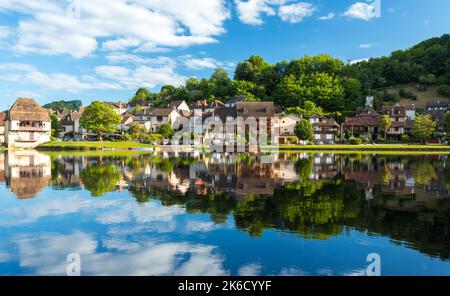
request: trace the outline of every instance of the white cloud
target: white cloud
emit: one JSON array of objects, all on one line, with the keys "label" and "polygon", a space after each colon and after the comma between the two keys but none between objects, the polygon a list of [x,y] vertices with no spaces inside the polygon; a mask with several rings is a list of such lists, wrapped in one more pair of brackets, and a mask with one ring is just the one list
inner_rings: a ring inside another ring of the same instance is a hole
[{"label": "white cloud", "polygon": [[329,14],[322,16],[317,19],[321,20],[330,20],[335,18],[336,14],[332,12],[329,13]]},{"label": "white cloud", "polygon": [[69,253],[78,253],[81,257],[81,271],[83,275],[119,275],[136,276],[153,275],[214,276],[229,274],[223,268],[224,258],[216,254],[216,247],[204,245],[196,245],[186,242],[175,243],[157,242],[140,238],[136,242],[115,238],[108,241],[103,246],[106,250],[98,251],[99,244],[92,235],[82,232],[76,232],[68,235],[58,234],[50,234],[18,235],[13,242],[18,245],[20,266],[31,270],[33,274],[44,275],[65,275],[68,264],[65,259]]},{"label": "white cloud", "polygon": [[6,39],[10,34],[10,31],[8,27],[2,26],[0,26],[0,42],[2,39]]},{"label": "white cloud", "polygon": [[241,276],[257,276],[261,274],[262,267],[261,264],[257,263],[250,263],[241,267],[238,271],[238,275]]},{"label": "white cloud", "polygon": [[215,69],[219,67],[217,62],[215,59],[209,58],[189,58],[184,61],[187,68],[195,70],[206,69]]},{"label": "white cloud", "polygon": [[304,18],[309,17],[318,9],[313,5],[309,3],[302,2],[298,3],[281,6],[279,9],[278,14],[282,20],[288,22],[293,23],[297,23],[302,22]]},{"label": "white cloud", "polygon": [[234,0],[239,18],[243,23],[251,25],[261,25],[263,22],[262,16],[273,16],[278,15],[284,21],[294,23],[300,22],[306,17],[310,16],[316,9],[312,4],[303,2],[293,3],[293,0],[250,0],[246,1],[238,0]]},{"label": "white cloud", "polygon": [[361,44],[360,43],[359,48],[366,49],[372,48],[373,45],[369,43],[365,43],[367,44]]},{"label": "white cloud", "polygon": [[276,14],[276,11],[271,6],[271,5],[284,3],[284,1],[259,0],[249,0],[247,1],[235,0],[235,2],[238,13],[239,18],[243,23],[251,25],[261,25],[263,22],[262,15],[267,15],[272,16]]},{"label": "white cloud", "polygon": [[[34,85],[52,90],[61,90],[76,93],[88,90],[114,90],[133,89],[139,87],[147,87],[152,88],[163,85],[170,84],[177,86],[182,85],[186,78],[176,73],[175,65],[168,60],[161,59],[148,60],[149,65],[142,65],[133,67],[129,67],[106,65],[95,67],[95,75],[84,75],[80,77],[63,73],[46,73],[42,72],[33,66],[26,64],[0,64],[0,80],[17,83],[17,84],[24,83],[28,85]],[[132,59],[132,57],[122,56],[124,57],[115,57],[116,62],[122,59]]]},{"label": "white cloud", "polygon": [[367,21],[372,19],[372,18],[376,17],[375,8],[374,6],[367,3],[359,2],[357,2],[349,7],[348,10],[342,15],[352,18],[359,19]]},{"label": "white cloud", "polygon": [[368,58],[363,58],[361,59],[355,59],[348,62],[350,65],[355,64],[362,62],[367,61],[370,59]]},{"label": "white cloud", "polygon": [[110,81],[122,85],[129,90],[138,87],[144,87],[153,88],[160,85],[170,84],[176,86],[182,85],[187,78],[176,73],[174,68],[169,66],[158,67],[148,66],[138,66],[135,68],[130,68],[119,66],[104,65],[96,67],[95,71],[97,75]]},{"label": "white cloud", "polygon": [[18,22],[18,40],[14,48],[17,52],[34,53],[49,55],[68,54],[79,59],[89,55],[96,51],[100,45],[105,49],[114,50],[123,50],[129,48],[145,51],[153,51],[168,47],[179,47],[216,42],[215,36],[225,33],[224,23],[230,16],[225,0],[137,0],[133,1],[119,0],[110,0],[106,6],[103,0],[82,1],[80,18],[69,16],[66,11],[68,3],[64,1],[42,1],[0,0],[0,9],[17,12],[26,15]]}]

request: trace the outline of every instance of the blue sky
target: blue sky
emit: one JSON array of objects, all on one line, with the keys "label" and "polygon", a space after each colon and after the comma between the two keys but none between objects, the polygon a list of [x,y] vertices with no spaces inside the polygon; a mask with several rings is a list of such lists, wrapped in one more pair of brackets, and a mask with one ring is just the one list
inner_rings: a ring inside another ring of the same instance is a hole
[{"label": "blue sky", "polygon": [[108,0],[0,0],[0,110],[8,108],[16,97],[34,97],[41,103],[62,99],[66,100],[81,99],[85,105],[94,100],[128,100],[140,85],[157,91],[164,84],[181,85],[187,77],[208,77],[215,68],[222,67],[232,72],[236,63],[254,54],[260,55],[271,63],[321,53],[328,53],[345,61],[355,60],[385,55],[394,50],[407,48],[422,40],[450,32],[450,0],[377,0],[381,8],[377,10],[377,3],[363,0],[248,0]]}]

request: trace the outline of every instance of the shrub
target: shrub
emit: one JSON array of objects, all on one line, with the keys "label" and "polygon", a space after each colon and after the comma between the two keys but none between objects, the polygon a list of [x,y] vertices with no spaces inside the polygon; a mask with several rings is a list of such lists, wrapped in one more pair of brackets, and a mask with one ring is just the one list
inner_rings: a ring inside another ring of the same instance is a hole
[{"label": "shrub", "polygon": [[401,141],[404,142],[409,142],[410,138],[409,135],[402,135],[401,137]]},{"label": "shrub", "polygon": [[393,102],[398,101],[399,98],[397,94],[391,94],[387,92],[385,92],[383,96],[384,101],[389,102]]},{"label": "shrub", "polygon": [[350,139],[350,144],[353,145],[361,145],[362,143],[362,139],[360,138],[354,138]]},{"label": "shrub", "polygon": [[438,89],[438,93],[443,96],[448,97],[450,97],[450,86],[446,85],[441,85]]},{"label": "shrub", "polygon": [[403,98],[415,100],[417,100],[417,96],[413,93],[404,89],[405,88],[403,88],[399,90],[399,96]]}]

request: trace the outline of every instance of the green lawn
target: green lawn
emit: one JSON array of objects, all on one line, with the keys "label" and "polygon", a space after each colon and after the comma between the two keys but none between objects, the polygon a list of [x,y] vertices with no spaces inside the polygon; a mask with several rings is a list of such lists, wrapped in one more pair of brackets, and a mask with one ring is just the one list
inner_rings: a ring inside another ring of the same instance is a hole
[{"label": "green lawn", "polygon": [[446,145],[431,145],[409,144],[387,144],[365,145],[358,145],[338,144],[333,145],[283,145],[275,147],[281,150],[327,150],[331,151],[336,150],[359,151],[419,151],[450,151],[450,146]]},{"label": "green lawn", "polygon": [[144,148],[149,148],[154,147],[151,145],[133,142],[50,142],[38,146],[37,150],[48,150],[52,151],[65,150],[92,150],[113,149],[121,149]]}]

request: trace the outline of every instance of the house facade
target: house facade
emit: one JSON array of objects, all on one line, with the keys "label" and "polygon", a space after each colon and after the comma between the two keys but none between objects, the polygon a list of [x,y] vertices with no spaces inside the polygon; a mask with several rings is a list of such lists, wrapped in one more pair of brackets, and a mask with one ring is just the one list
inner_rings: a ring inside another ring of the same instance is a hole
[{"label": "house facade", "polygon": [[[283,114],[279,117],[278,124],[279,132],[278,143],[282,145],[292,143],[292,140],[297,138],[296,137],[295,132],[295,128],[298,123],[301,120],[299,116],[292,114]],[[293,143],[297,143],[296,139]]]},{"label": "house facade", "polygon": [[313,139],[316,144],[333,144],[339,141],[339,136],[340,126],[335,120],[331,118],[321,117],[316,114],[313,114],[310,119],[310,122],[312,126],[314,135],[313,134]]},{"label": "house facade", "polygon": [[71,112],[66,112],[60,122],[61,124],[62,131],[60,135],[61,138],[69,138],[80,139],[80,140],[84,139],[88,132],[81,127],[81,118],[84,112],[85,108],[81,108],[77,111]]},{"label": "house facade", "polygon": [[26,98],[19,98],[6,113],[4,121],[5,136],[4,142],[7,147],[14,148],[33,148],[43,143],[50,141],[51,133],[51,121],[48,110],[40,106],[34,99]]},{"label": "house facade", "polygon": [[377,112],[375,110],[369,100],[366,105],[363,109],[359,109],[355,117],[346,117],[344,122],[342,125],[342,138],[345,133],[350,133],[351,136],[358,138],[367,138],[372,141],[376,141],[380,136],[382,132],[380,127],[381,123],[381,115]]},{"label": "house facade", "polygon": [[435,101],[437,102],[430,102],[426,104],[426,113],[430,115],[437,124],[437,129],[440,133],[445,131],[445,114],[449,109],[449,103],[447,102]]},{"label": "house facade", "polygon": [[0,115],[0,144],[1,146],[4,142],[5,144],[5,124],[4,119],[5,121],[6,114],[5,112],[1,112]]},{"label": "house facade", "polygon": [[387,136],[399,140],[401,136],[407,133],[407,117],[406,108],[398,103],[394,104],[396,105],[390,106],[382,106],[382,114],[390,117],[391,121],[391,127],[387,131]]},{"label": "house facade", "polygon": [[148,109],[140,111],[134,118],[134,121],[146,130],[153,133],[158,132],[162,125],[166,124],[170,124],[173,129],[177,120],[177,119],[181,117],[180,113],[176,109],[170,108],[157,108],[155,109]]}]

